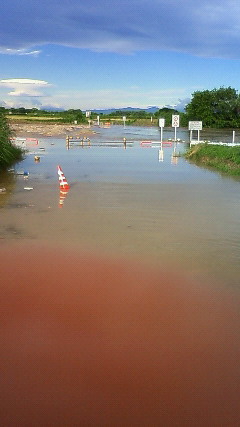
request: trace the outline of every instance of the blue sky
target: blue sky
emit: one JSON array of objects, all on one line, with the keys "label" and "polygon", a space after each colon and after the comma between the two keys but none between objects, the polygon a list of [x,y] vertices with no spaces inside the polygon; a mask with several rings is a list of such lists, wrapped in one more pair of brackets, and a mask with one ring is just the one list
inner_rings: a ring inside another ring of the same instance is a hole
[{"label": "blue sky", "polygon": [[79,108],[83,110],[98,108],[118,108],[130,106],[144,108],[149,106],[182,105],[189,101],[193,92],[199,90],[231,86],[238,90],[240,85],[240,2],[236,0],[201,0],[198,5],[195,0],[91,0],[87,1],[80,0],[2,0],[0,22],[0,104],[6,107],[15,106],[46,108],[51,106],[65,108]]}]

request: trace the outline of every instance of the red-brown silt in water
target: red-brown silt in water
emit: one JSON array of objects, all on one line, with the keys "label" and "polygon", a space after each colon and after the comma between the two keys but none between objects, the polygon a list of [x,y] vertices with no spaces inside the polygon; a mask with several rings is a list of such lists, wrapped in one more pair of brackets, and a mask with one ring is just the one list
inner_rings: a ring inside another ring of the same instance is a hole
[{"label": "red-brown silt in water", "polygon": [[209,425],[236,426],[240,424],[239,397],[240,393],[239,370],[240,339],[239,328],[239,296],[226,290],[217,290],[200,283],[193,283],[180,273],[173,274],[166,271],[146,267],[136,262],[116,260],[89,254],[78,254],[68,251],[37,247],[28,248],[22,245],[1,247],[1,308],[0,349],[1,371],[1,424],[5,426],[155,426],[204,426]]}]

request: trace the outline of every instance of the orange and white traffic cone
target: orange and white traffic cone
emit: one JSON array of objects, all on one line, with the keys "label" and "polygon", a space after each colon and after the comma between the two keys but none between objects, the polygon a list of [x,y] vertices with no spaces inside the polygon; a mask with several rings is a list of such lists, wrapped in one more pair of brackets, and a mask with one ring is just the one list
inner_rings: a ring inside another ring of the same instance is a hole
[{"label": "orange and white traffic cone", "polygon": [[68,190],[70,187],[66,179],[60,166],[58,164],[57,168],[59,181],[60,188],[60,192],[62,190]]}]

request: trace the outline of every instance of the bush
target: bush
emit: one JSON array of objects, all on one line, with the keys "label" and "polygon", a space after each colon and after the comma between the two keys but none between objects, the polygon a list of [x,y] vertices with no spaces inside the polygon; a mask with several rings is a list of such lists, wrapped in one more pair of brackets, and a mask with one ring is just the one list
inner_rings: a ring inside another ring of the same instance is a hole
[{"label": "bush", "polygon": [[16,147],[11,143],[11,139],[12,133],[10,129],[4,113],[1,112],[0,115],[0,170],[8,167],[14,163],[22,158],[23,153],[21,149],[17,147]]}]

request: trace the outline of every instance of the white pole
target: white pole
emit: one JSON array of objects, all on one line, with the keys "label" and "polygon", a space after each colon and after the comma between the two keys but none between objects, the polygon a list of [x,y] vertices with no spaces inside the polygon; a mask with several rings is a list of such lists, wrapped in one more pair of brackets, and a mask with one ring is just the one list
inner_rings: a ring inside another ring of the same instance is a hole
[{"label": "white pole", "polygon": [[161,130],[160,135],[161,133],[161,139],[160,140],[162,144],[163,131],[163,127],[161,127],[160,130]]},{"label": "white pole", "polygon": [[97,119],[98,127],[100,124],[100,116],[98,114]]},{"label": "white pole", "polygon": [[232,143],[235,143],[235,130],[233,130],[233,132]]},{"label": "white pole", "polygon": [[177,129],[175,125],[175,134],[174,141],[176,141],[176,129]]},{"label": "white pole", "polygon": [[198,130],[198,143],[200,140],[200,130]]}]

